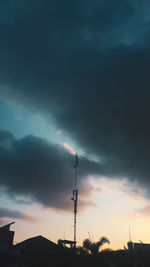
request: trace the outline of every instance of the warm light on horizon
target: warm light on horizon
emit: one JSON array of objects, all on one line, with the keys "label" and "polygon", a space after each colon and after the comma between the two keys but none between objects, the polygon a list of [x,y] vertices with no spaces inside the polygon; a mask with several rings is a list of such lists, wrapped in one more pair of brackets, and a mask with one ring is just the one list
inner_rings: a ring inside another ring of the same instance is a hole
[{"label": "warm light on horizon", "polygon": [[[84,239],[89,238],[89,232],[94,242],[98,241],[102,236],[106,236],[110,240],[110,244],[105,244],[101,249],[110,248],[115,250],[124,248],[129,240],[129,223],[131,228],[131,237],[133,242],[138,242],[138,240],[148,243],[150,242],[149,225],[148,215],[143,216],[138,212],[139,204],[141,208],[147,205],[148,201],[138,194],[136,195],[121,189],[123,185],[121,185],[119,180],[108,180],[103,178],[98,180],[90,178],[90,181],[93,185],[101,188],[101,192],[97,192],[92,196],[93,200],[96,205],[95,207],[90,207],[77,216],[77,235],[78,245],[82,245]],[[73,240],[73,209],[71,213],[66,213],[62,214],[55,210],[45,208],[40,205],[33,205],[27,208],[22,206],[22,208],[39,218],[39,222],[34,223],[16,220],[16,224],[12,227],[15,231],[15,242],[19,242],[31,237],[38,235],[42,235],[47,238],[56,243],[58,239],[66,239]]]}]

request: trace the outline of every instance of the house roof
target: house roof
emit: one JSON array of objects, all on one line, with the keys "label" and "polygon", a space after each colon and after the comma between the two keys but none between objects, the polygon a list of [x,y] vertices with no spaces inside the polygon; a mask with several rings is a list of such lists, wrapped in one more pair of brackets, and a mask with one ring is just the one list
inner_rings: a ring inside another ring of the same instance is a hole
[{"label": "house roof", "polygon": [[0,230],[5,230],[9,231],[10,230],[10,226],[16,222],[12,222],[8,224],[0,227]]},{"label": "house roof", "polygon": [[25,240],[19,243],[14,246],[14,249],[22,249],[37,250],[48,251],[48,250],[52,251],[57,250],[58,246],[54,243],[46,238],[40,235],[38,236],[36,236]]}]

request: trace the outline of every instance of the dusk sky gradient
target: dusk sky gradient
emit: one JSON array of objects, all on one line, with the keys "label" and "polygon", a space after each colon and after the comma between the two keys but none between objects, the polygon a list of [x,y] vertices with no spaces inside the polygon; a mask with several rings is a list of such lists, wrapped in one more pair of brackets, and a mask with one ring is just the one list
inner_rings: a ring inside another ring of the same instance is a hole
[{"label": "dusk sky gradient", "polygon": [[74,155],[77,150],[79,157],[78,180],[79,195],[77,240],[79,245],[91,233],[92,238],[96,241],[104,234],[110,241],[109,247],[116,249],[121,248],[127,243],[129,237],[128,232],[130,223],[133,241],[150,242],[150,142],[150,2],[146,0],[104,0],[75,0],[0,0],[0,224],[14,220],[16,224],[12,227],[16,232],[15,238],[17,242],[31,236],[41,234],[55,242],[60,238],[73,239],[73,205],[71,198],[74,181]]}]

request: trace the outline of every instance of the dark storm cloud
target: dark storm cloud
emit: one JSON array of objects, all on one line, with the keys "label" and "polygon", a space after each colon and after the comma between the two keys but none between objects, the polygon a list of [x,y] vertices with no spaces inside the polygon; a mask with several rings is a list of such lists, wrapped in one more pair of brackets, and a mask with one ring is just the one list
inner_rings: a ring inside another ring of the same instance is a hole
[{"label": "dark storm cloud", "polygon": [[[17,140],[13,139],[11,134],[1,129],[0,134],[3,138],[0,142],[0,185],[3,189],[3,192],[7,193],[14,198],[19,196],[25,199],[30,199],[33,201],[38,202],[46,206],[58,209],[69,210],[72,206],[71,198],[74,181],[74,156],[68,152],[60,145],[54,145],[41,138],[30,136]],[[84,157],[80,157],[79,184],[80,191],[82,196],[79,200],[82,209],[89,205],[93,205],[90,199],[90,194],[94,188],[88,186],[86,179],[89,175],[97,175],[102,172],[102,168],[98,164],[88,160]],[[10,142],[5,145],[5,141],[4,134],[7,140],[10,135]],[[82,185],[85,180],[85,186]]]},{"label": "dark storm cloud", "polygon": [[[1,16],[0,34],[1,38],[0,47],[1,58],[0,73],[1,84],[10,86],[17,89],[18,93],[15,97],[22,98],[20,90],[24,90],[30,99],[36,93],[36,101],[42,105],[41,98],[41,90],[44,89],[42,96],[44,102],[44,106],[57,105],[56,97],[62,89],[67,93],[69,98],[72,90],[82,86],[82,82],[84,83],[88,75],[96,75],[103,67],[103,59],[100,50],[106,46],[111,47],[115,44],[122,43],[122,34],[128,35],[130,28],[132,38],[131,26],[126,29],[125,25],[128,21],[131,25],[135,19],[138,22],[139,15],[136,16],[138,8],[134,6],[132,1],[105,1],[46,1],[36,0],[31,1],[27,1],[14,1],[13,5],[11,1],[7,2],[1,10]],[[12,23],[10,23],[10,12],[12,19]],[[62,102],[65,100],[62,96]],[[5,13],[5,21],[3,19]]]},{"label": "dark storm cloud", "polygon": [[26,221],[34,222],[39,221],[36,218],[30,215],[23,212],[22,212],[15,210],[10,209],[2,207],[0,207],[0,222],[4,221],[4,219],[9,218],[15,219],[28,220]]},{"label": "dark storm cloud", "polygon": [[[105,169],[99,168],[99,174],[111,177],[127,177],[132,181],[136,181],[142,186],[149,187],[150,169],[149,165],[150,151],[150,71],[150,53],[149,44],[150,22],[148,13],[150,6],[149,1],[122,1],[118,0],[112,1],[48,1],[14,1],[12,6],[12,1],[7,2],[2,8],[1,15],[0,34],[1,38],[0,47],[0,82],[2,95],[16,100],[33,109],[38,109],[42,112],[51,113],[59,126],[69,133],[71,138],[87,152],[97,155],[101,159]],[[23,149],[21,146],[22,142],[17,142],[17,148],[22,149],[25,156],[28,151],[30,142],[35,145],[33,137],[23,139]],[[46,203],[48,192],[42,194],[37,192],[34,196]],[[65,186],[65,180],[68,175],[68,167],[62,169],[66,175],[61,176],[64,181],[64,187],[69,191],[68,180]],[[26,179],[30,179],[35,171],[40,174],[33,166],[30,166],[31,173]],[[44,176],[48,177],[49,169],[46,169],[43,161]],[[61,204],[61,197],[58,183],[58,196]],[[33,192],[35,186],[31,187],[29,194]],[[17,183],[14,191],[20,190]],[[39,139],[36,145],[40,146],[41,142]],[[52,150],[58,151],[58,148],[52,147]],[[18,158],[22,167],[21,157]],[[57,164],[50,170],[56,169]],[[27,177],[27,168],[24,169]],[[40,153],[35,155],[40,158]],[[50,195],[53,199],[53,191]],[[48,154],[45,158],[46,162]]]}]

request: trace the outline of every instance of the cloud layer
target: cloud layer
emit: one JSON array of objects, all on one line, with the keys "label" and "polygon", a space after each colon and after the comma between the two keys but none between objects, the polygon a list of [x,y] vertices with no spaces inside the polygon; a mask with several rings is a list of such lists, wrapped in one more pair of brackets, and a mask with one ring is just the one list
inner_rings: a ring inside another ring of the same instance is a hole
[{"label": "cloud layer", "polygon": [[[82,175],[98,174],[110,177],[122,178],[126,177],[145,188],[149,188],[150,170],[149,166],[150,150],[150,71],[149,67],[150,61],[149,37],[150,29],[150,23],[148,11],[150,6],[149,1],[109,1],[48,1],[21,1],[7,1],[7,6],[3,0],[0,17],[0,33],[1,37],[0,48],[0,74],[1,96],[13,99],[32,109],[40,111],[44,114],[51,114],[59,127],[63,128],[65,132],[69,133],[70,137],[88,153],[96,155],[100,160],[101,164],[95,166],[93,162],[90,169],[86,159],[83,160],[84,169]],[[19,141],[12,140],[15,151],[15,157],[10,152],[9,157],[4,150],[1,156],[8,158],[10,167],[5,176],[9,190],[18,193],[26,193],[30,194],[43,203],[57,207],[68,205],[62,200],[71,187],[71,170],[67,168],[70,161],[70,155],[61,151],[57,146],[48,145],[42,140],[30,136]],[[17,177],[17,183],[12,184],[10,176]],[[47,190],[44,187],[42,176],[46,177]],[[55,178],[49,179],[49,172]],[[41,189],[35,191],[35,185]],[[59,183],[60,175],[63,183]],[[18,170],[13,166],[20,166]],[[53,200],[57,198],[57,203]]]},{"label": "cloud layer", "polygon": [[0,207],[0,222],[2,222],[7,218],[15,219],[19,219],[28,221],[33,222],[37,222],[38,220],[34,217],[32,215],[26,214],[26,213],[15,210],[10,209],[2,207]]},{"label": "cloud layer", "polygon": [[[36,202],[43,204],[45,206],[57,209],[68,210],[72,207],[71,198],[74,185],[74,156],[60,145],[54,145],[44,139],[33,136],[28,136],[24,138],[17,140],[8,131],[0,130],[0,184],[3,188],[3,192],[7,193],[14,198],[20,196],[24,197],[25,201],[31,199]],[[90,187],[87,180],[89,175],[98,175],[102,172],[102,168],[99,164],[86,159],[86,158],[80,156],[79,185],[81,194],[80,201],[80,205],[81,209],[93,204],[90,199],[90,194],[94,188]]]}]

